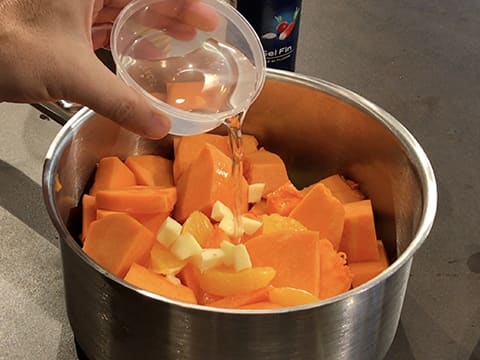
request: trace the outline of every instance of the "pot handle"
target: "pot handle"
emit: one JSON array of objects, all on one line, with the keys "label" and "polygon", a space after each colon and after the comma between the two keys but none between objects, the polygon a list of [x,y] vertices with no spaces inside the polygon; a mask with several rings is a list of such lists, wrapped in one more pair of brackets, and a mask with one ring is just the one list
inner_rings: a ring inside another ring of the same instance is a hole
[{"label": "pot handle", "polygon": [[30,104],[35,108],[54,121],[63,126],[72,116],[80,110],[84,106],[77,104],[73,103],[63,100],[59,100],[61,101],[44,103]]}]

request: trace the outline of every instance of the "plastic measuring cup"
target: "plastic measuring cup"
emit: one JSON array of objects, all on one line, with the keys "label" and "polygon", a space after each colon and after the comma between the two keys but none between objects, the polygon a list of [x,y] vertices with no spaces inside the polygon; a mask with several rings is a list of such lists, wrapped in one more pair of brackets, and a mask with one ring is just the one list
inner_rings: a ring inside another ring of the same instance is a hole
[{"label": "plastic measuring cup", "polygon": [[191,135],[208,131],[220,125],[227,119],[247,110],[249,106],[257,97],[264,84],[266,69],[265,57],[260,39],[254,30],[243,16],[233,7],[217,0],[202,0],[203,4],[215,10],[221,20],[213,32],[207,32],[196,29],[194,37],[186,39],[185,33],[186,25],[179,20],[186,18],[181,16],[182,7],[192,3],[190,0],[135,0],[126,6],[118,16],[113,26],[111,36],[111,49],[118,76],[148,100],[154,107],[168,115],[171,119],[172,125],[170,133],[176,135]]}]

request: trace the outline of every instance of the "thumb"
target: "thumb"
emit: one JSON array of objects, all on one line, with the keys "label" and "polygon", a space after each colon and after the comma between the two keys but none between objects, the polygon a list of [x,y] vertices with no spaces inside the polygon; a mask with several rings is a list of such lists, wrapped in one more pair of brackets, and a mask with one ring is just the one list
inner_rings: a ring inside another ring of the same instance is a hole
[{"label": "thumb", "polygon": [[148,138],[158,139],[167,135],[170,128],[170,119],[165,114],[160,112],[147,103],[145,99],[126,84],[114,74],[95,56],[93,52],[89,52],[89,56],[75,56],[74,64],[70,63],[70,69],[74,69],[68,82],[64,87],[66,99],[79,103],[88,107],[102,115],[116,122],[121,126]]}]

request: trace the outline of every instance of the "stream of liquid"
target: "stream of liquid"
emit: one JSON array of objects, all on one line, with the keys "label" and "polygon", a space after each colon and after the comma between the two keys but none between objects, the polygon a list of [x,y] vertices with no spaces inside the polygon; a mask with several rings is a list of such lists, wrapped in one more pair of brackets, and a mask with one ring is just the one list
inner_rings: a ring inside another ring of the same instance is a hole
[{"label": "stream of liquid", "polygon": [[247,111],[243,111],[236,115],[225,120],[225,124],[228,128],[230,145],[232,156],[232,175],[233,183],[234,205],[233,211],[234,217],[234,243],[240,243],[243,232],[243,228],[241,219],[242,211],[242,204],[243,200],[242,195],[242,184],[243,176],[242,165],[243,157],[242,134],[242,125]]}]

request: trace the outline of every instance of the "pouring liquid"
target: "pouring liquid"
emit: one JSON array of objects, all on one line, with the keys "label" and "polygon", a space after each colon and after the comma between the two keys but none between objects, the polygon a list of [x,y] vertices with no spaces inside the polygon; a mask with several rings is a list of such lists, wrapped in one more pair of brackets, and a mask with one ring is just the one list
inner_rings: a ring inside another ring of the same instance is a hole
[{"label": "pouring liquid", "polygon": [[241,237],[243,232],[243,228],[241,219],[242,203],[242,179],[243,175],[242,170],[243,150],[242,141],[242,125],[247,111],[243,111],[235,116],[228,118],[225,122],[229,132],[229,139],[232,156],[232,171],[234,198],[234,208],[232,209],[234,216],[234,243],[239,244],[241,241]]},{"label": "pouring liquid", "polygon": [[232,172],[234,200],[234,242],[239,243],[243,232],[241,219],[242,203],[242,162],[243,156],[241,127],[248,107],[256,91],[256,69],[249,59],[240,51],[232,46],[209,37],[198,36],[190,42],[176,40],[158,31],[149,31],[140,40],[136,40],[122,60],[124,66],[131,77],[145,90],[167,104],[187,112],[223,117],[223,122],[228,128],[232,157]]}]

